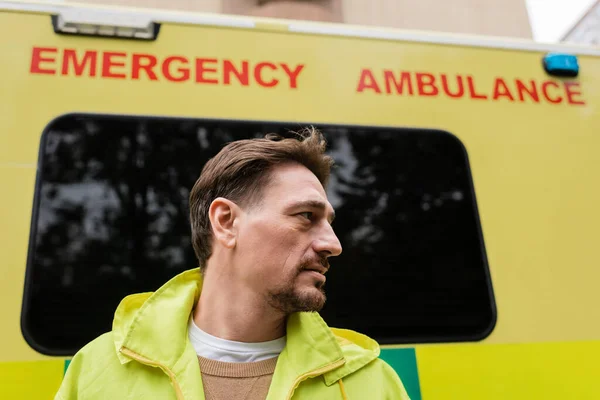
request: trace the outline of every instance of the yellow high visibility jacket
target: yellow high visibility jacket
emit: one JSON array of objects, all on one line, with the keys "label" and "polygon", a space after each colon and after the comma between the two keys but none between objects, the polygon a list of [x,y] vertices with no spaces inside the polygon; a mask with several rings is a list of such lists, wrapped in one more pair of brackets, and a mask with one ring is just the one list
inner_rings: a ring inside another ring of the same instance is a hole
[{"label": "yellow high visibility jacket", "polygon": [[[122,300],[116,311],[112,331],[99,337],[82,348],[73,358],[55,400],[140,399],[205,400],[198,358],[188,338],[188,321],[200,295],[202,280],[198,268],[179,274],[153,293],[142,293],[129,296]],[[354,331],[329,328],[318,313],[294,313],[288,318],[286,346],[279,357],[266,400],[326,399],[331,400],[410,400],[395,370],[378,358],[380,350],[376,341]]]}]

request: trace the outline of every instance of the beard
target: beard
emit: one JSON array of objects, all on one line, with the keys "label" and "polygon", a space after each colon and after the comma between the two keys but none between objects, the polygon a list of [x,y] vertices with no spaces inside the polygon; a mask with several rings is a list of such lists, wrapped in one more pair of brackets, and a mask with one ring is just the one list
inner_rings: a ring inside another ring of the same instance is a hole
[{"label": "beard", "polygon": [[317,260],[313,258],[303,259],[299,265],[294,271],[294,275],[287,279],[284,285],[268,293],[268,302],[274,309],[278,310],[287,315],[297,312],[319,312],[325,304],[326,298],[324,287],[325,283],[320,281],[316,283],[314,287],[300,289],[295,286],[297,276],[304,271],[307,266],[316,262],[328,268],[328,259],[320,257]]}]

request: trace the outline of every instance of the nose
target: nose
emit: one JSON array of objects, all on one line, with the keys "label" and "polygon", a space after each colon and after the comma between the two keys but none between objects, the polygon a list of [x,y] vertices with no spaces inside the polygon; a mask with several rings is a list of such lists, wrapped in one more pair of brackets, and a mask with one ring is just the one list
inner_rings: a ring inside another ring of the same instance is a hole
[{"label": "nose", "polygon": [[340,242],[332,227],[329,223],[324,223],[323,228],[320,232],[317,239],[313,243],[313,247],[314,251],[326,257],[332,257],[339,256],[342,252],[342,247]]}]

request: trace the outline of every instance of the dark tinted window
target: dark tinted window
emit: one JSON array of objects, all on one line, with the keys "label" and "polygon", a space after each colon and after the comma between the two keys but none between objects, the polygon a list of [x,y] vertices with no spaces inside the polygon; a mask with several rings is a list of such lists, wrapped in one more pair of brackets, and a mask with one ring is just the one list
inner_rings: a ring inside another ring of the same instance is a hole
[{"label": "dark tinted window", "polygon": [[[154,290],[181,271],[197,266],[190,242],[187,203],[189,193],[205,162],[229,141],[300,128],[298,124],[267,124],[244,122],[86,116],[70,115],[51,122],[43,136],[23,309],[23,331],[30,344],[46,354],[71,354],[100,334],[111,329],[113,313],[121,298],[131,293]],[[328,136],[330,152],[337,160],[328,193],[337,215],[334,227],[345,249],[342,255],[333,260],[327,283],[328,302],[321,314],[331,326],[358,330],[383,343],[476,340],[488,334],[495,321],[493,300],[466,153],[459,140],[446,132],[421,130],[318,126]]]}]

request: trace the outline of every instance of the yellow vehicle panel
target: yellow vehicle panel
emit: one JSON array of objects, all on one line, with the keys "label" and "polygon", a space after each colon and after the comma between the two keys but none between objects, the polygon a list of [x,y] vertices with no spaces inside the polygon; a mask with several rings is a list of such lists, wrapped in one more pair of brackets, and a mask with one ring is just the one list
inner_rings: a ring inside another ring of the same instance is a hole
[{"label": "yellow vehicle panel", "polygon": [[[307,24],[314,32],[299,32],[299,22],[237,18],[233,21],[253,21],[253,27],[243,28],[163,21],[157,41],[140,41],[55,34],[48,13],[0,9],[0,124],[0,181],[4,190],[0,203],[0,251],[4,259],[1,271],[0,398],[51,398],[62,378],[65,358],[45,356],[32,349],[23,338],[20,323],[40,139],[45,128],[54,118],[71,113],[111,114],[350,125],[435,128],[452,132],[464,145],[468,152],[497,310],[497,322],[491,334],[479,343],[388,345],[386,351],[411,348],[416,356],[417,390],[412,393],[413,399],[600,399],[600,369],[595,365],[600,356],[600,270],[597,265],[600,188],[600,132],[600,56],[585,48],[579,49],[580,77],[556,78],[545,73],[540,60],[548,51],[522,42],[505,40],[506,47],[465,44],[469,39],[451,35],[454,44],[435,43],[424,33],[419,40],[402,39],[400,32],[382,29],[343,28],[325,24]],[[573,52],[572,48],[556,46],[556,51]]]}]

